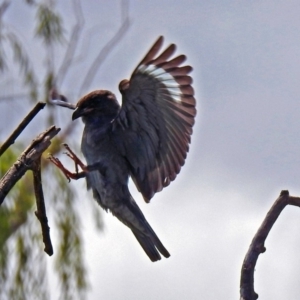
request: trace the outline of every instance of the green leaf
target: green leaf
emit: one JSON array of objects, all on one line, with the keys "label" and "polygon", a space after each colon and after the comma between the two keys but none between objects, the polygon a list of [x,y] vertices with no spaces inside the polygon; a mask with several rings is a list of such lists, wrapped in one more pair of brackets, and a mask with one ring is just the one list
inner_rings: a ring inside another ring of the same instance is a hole
[{"label": "green leaf", "polygon": [[60,16],[52,10],[50,6],[45,4],[41,4],[38,6],[37,15],[37,19],[38,21],[36,29],[36,35],[42,39],[46,44],[49,44],[63,41],[63,33],[62,20]]}]

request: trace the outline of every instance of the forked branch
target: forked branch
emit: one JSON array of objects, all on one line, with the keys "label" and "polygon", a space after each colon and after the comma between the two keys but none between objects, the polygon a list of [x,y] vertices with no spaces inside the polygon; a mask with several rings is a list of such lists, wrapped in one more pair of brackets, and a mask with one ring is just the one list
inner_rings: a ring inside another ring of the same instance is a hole
[{"label": "forked branch", "polygon": [[263,222],[254,237],[248,251],[246,255],[243,263],[241,272],[240,293],[240,300],[254,300],[258,298],[258,294],[254,290],[254,272],[258,257],[262,253],[266,251],[265,245],[265,241],[269,233],[276,221],[280,214],[287,205],[292,205],[300,207],[300,197],[295,197],[289,196],[289,192],[286,190],[282,190],[280,195],[271,208],[267,214]]},{"label": "forked branch", "polygon": [[44,151],[49,147],[51,143],[51,139],[60,131],[60,128],[56,128],[55,126],[51,126],[50,128],[45,131],[35,138],[27,148],[22,153],[17,160],[0,180],[0,205],[3,203],[4,199],[13,186],[15,185],[17,181],[21,179],[24,174],[29,170],[32,170],[35,162],[39,159]]},{"label": "forked branch", "polygon": [[40,162],[41,156],[45,150],[51,145],[51,140],[61,129],[54,126],[52,126],[36,137],[26,149],[22,153],[17,160],[0,180],[0,205],[2,204],[5,198],[9,192],[13,187],[22,177],[28,170],[32,170],[34,178],[34,186],[37,204],[37,210],[36,215],[41,223],[43,238],[45,245],[45,251],[48,255],[52,255],[53,251],[49,233],[49,228],[47,220],[46,212],[42,187],[40,166]]}]

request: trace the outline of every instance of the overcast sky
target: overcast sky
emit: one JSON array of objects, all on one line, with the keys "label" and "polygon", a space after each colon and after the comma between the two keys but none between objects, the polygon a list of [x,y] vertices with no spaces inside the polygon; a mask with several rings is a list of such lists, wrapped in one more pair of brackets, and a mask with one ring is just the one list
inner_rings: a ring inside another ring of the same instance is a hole
[{"label": "overcast sky", "polygon": [[[112,300],[131,299],[158,300],[205,299],[209,300],[238,299],[241,264],[251,241],[264,216],[282,189],[288,189],[292,195],[300,196],[300,58],[300,2],[295,0],[250,1],[208,0],[162,1],[153,0],[149,1],[131,1],[129,9],[132,24],[127,34],[105,62],[91,85],[91,89],[110,89],[120,98],[117,87],[121,79],[129,77],[136,65],[159,35],[165,35],[166,43],[175,43],[178,47],[178,54],[185,53],[188,58],[188,64],[192,65],[198,112],[189,155],[185,165],[175,182],[153,198],[150,204],[145,204],[132,185],[132,193],[149,222],[171,254],[170,258],[152,264],[129,230],[110,214],[104,214],[105,228],[104,233],[95,233],[87,201],[93,201],[91,195],[86,193],[84,183],[73,183],[84,197],[80,200],[82,206],[86,259],[89,267],[92,286],[89,299],[107,299]],[[300,211],[292,206],[282,214],[267,241],[267,252],[260,256],[255,275],[255,289],[262,299],[299,299],[300,289]],[[118,28],[120,21],[120,1],[94,1],[82,1],[86,24],[86,32],[92,28],[99,34],[93,34],[92,47],[86,55],[94,57],[101,44],[105,44]],[[26,28],[26,17],[29,12],[23,12],[15,5],[8,14],[8,18],[16,18]],[[78,77],[78,71],[65,85],[66,93],[71,93]],[[65,22],[75,23],[70,7],[58,6],[64,9]],[[95,209],[101,209],[95,204]]]}]

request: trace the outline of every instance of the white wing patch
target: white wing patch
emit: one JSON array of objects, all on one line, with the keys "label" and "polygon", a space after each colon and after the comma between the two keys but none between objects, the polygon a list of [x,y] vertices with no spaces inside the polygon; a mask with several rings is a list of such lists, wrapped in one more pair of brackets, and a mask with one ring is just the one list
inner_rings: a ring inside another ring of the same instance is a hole
[{"label": "white wing patch", "polygon": [[181,103],[181,99],[182,93],[180,88],[180,84],[178,84],[173,76],[167,72],[162,68],[160,68],[154,65],[140,65],[137,70],[139,73],[146,74],[150,76],[154,77],[164,84],[166,88],[172,97],[173,100],[177,102]]}]

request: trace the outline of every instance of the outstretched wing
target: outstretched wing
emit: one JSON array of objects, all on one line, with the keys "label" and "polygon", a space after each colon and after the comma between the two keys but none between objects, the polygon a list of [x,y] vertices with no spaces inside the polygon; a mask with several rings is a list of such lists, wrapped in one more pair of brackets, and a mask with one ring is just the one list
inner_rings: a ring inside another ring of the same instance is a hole
[{"label": "outstretched wing", "polygon": [[122,107],[119,114],[113,123],[113,133],[112,137],[117,147],[127,159],[130,165],[132,177],[138,189],[142,194],[147,203],[156,192],[160,191],[174,180],[184,164],[188,150],[196,113],[194,93],[192,86],[192,78],[188,75],[193,69],[189,66],[179,66],[187,59],[183,54],[171,59],[176,47],[173,43],[158,55],[163,43],[163,37],[159,37],[147,54],[134,71],[130,79],[121,81],[119,87],[123,97]]}]

